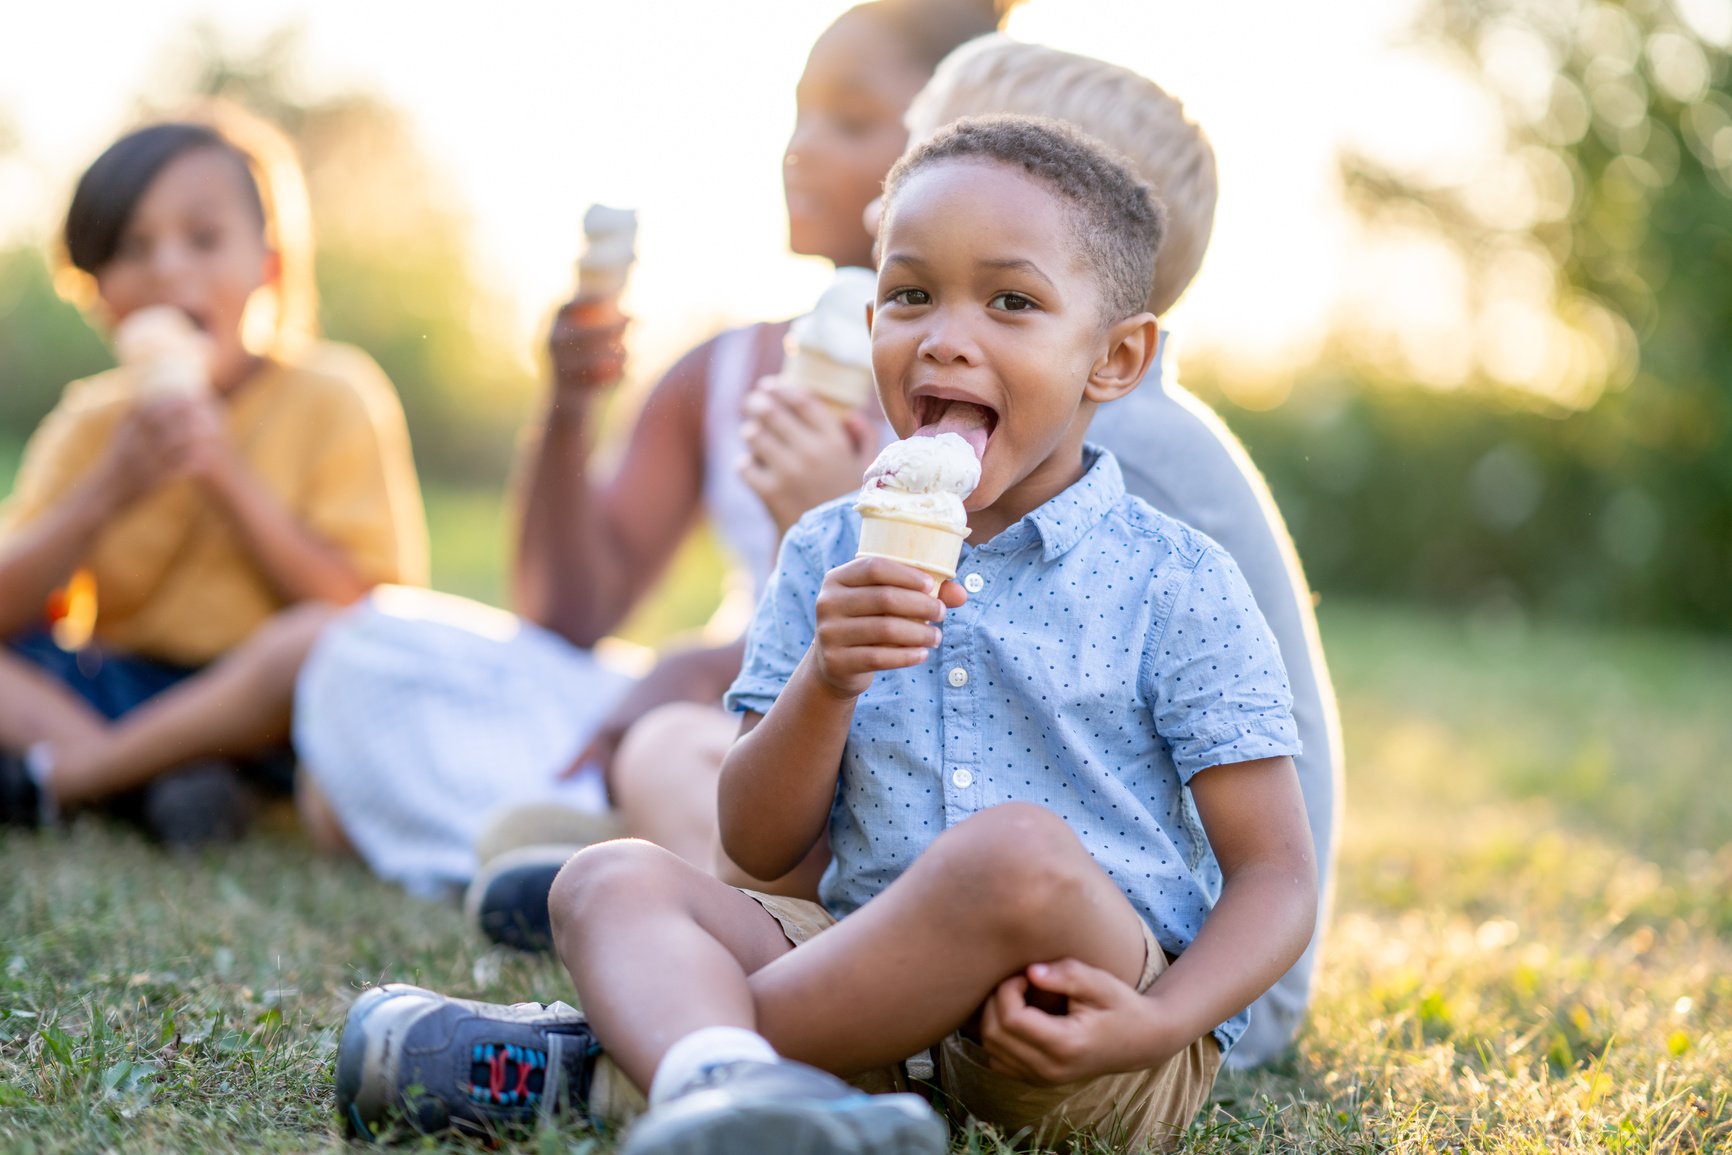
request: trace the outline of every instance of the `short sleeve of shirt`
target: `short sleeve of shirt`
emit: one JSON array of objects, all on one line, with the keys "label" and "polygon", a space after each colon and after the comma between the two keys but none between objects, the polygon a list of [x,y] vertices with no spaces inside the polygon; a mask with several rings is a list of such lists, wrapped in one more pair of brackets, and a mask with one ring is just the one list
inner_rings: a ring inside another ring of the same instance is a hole
[{"label": "short sleeve of shirt", "polygon": [[1289,686],[1279,651],[1239,569],[1227,553],[1211,543],[1183,582],[1154,644],[1145,649],[1143,675],[1158,732],[1170,743],[1175,769],[1185,781],[1207,767],[1300,753]]},{"label": "short sleeve of shirt", "polygon": [[0,540],[32,523],[64,496],[97,462],[119,414],[109,375],[71,384],[61,400],[30,436],[10,495],[0,505]]},{"label": "short sleeve of shirt", "polygon": [[804,656],[815,635],[815,602],[828,566],[827,559],[835,555],[839,535],[846,531],[845,503],[852,500],[852,495],[809,511],[784,538],[775,569],[756,608],[749,630],[741,672],[723,699],[725,708],[735,712],[766,713]]}]

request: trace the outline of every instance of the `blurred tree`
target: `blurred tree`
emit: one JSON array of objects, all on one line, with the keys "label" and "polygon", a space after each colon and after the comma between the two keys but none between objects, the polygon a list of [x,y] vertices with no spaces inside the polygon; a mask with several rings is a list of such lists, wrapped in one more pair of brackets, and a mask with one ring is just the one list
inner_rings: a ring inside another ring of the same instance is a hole
[{"label": "blurred tree", "polygon": [[1705,5],[1675,6],[1662,0],[1430,0],[1417,25],[1419,39],[1472,77],[1500,114],[1501,141],[1492,165],[1473,173],[1416,173],[1366,155],[1348,156],[1342,165],[1350,197],[1373,234],[1417,231],[1448,246],[1465,269],[1471,331],[1461,333],[1464,387],[1449,391],[1414,390],[1412,360],[1342,337],[1333,373],[1319,371],[1283,410],[1233,418],[1291,513],[1308,566],[1321,588],[1561,610],[1575,615],[1732,628],[1732,113],[1732,10]]}]

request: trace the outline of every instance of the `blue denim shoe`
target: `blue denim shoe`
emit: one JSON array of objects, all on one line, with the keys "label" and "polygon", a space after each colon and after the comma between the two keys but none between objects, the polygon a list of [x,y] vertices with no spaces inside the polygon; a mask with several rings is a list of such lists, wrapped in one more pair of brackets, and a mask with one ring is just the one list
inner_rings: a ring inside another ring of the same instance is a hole
[{"label": "blue denim shoe", "polygon": [[585,1110],[596,1057],[601,1053],[582,1013],[563,1003],[502,1005],[452,998],[408,984],[388,984],[366,991],[348,1011],[336,1065],[336,1101],[347,1131],[356,1137],[373,1141],[383,1124],[399,1121],[416,1132],[433,1133],[449,1128],[489,1137],[523,1133],[554,1113]]},{"label": "blue denim shoe", "polygon": [[775,1062],[738,1061],[709,1068],[684,1089],[640,1118],[627,1135],[619,1155],[886,1155],[944,1155],[949,1140],[946,1123],[921,1096],[909,1093],[868,1095],[837,1078],[805,1064],[784,1060]]}]

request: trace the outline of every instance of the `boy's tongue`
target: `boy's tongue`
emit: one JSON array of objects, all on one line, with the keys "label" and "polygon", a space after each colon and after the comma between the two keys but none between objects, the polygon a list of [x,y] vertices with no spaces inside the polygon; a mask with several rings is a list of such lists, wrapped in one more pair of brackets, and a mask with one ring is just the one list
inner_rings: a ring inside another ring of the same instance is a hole
[{"label": "boy's tongue", "polygon": [[977,458],[983,457],[991,431],[993,414],[986,407],[963,401],[953,400],[944,403],[935,419],[917,429],[913,435],[919,437],[934,437],[944,433],[955,433],[964,439],[974,451]]}]

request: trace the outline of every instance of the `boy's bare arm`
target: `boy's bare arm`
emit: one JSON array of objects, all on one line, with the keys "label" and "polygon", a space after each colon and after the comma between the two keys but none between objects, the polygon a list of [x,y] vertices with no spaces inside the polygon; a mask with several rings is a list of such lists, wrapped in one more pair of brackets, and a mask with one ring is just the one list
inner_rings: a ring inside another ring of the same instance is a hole
[{"label": "boy's bare arm", "polygon": [[0,637],[9,636],[40,621],[47,597],[70,577],[112,519],[175,474],[177,454],[164,430],[174,430],[173,420],[160,418],[158,410],[171,410],[185,402],[171,398],[133,406],[118,422],[97,462],[37,517],[11,535],[0,553]]},{"label": "boy's bare arm", "polygon": [[938,597],[930,592],[930,579],[912,566],[880,558],[857,558],[828,572],[816,602],[816,637],[766,716],[747,715],[740,737],[724,760],[719,787],[719,819],[723,850],[743,869],[757,878],[777,878],[796,867],[822,834],[835,792],[842,754],[857,699],[877,672],[922,664],[940,638],[936,624],[947,606],[960,605],[965,595],[954,582],[945,582]]},{"label": "boy's bare arm", "polygon": [[[1213,767],[1198,774],[1190,781],[1198,811],[1223,872],[1222,895],[1193,942],[1140,998],[1117,977],[1073,959],[1034,966],[1001,986],[989,1002],[983,1020],[983,1037],[996,1068],[1036,1082],[1058,1083],[1102,1073],[1143,1069],[1165,1060],[1240,1011],[1271,986],[1301,954],[1313,931],[1317,898],[1316,869],[1308,822],[1291,758],[1279,757]],[[1052,1015],[1026,1004],[1029,987],[1069,996],[1068,1014]]]}]

